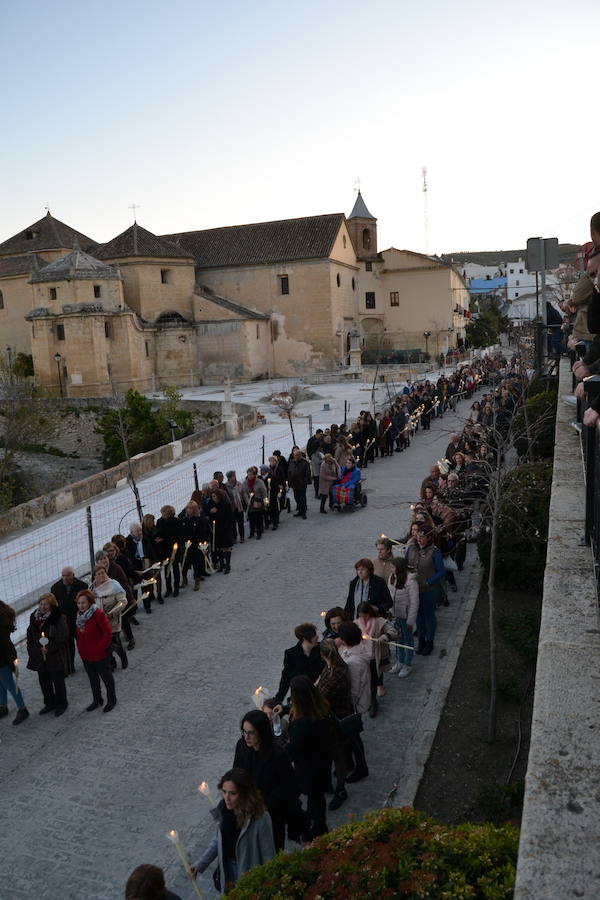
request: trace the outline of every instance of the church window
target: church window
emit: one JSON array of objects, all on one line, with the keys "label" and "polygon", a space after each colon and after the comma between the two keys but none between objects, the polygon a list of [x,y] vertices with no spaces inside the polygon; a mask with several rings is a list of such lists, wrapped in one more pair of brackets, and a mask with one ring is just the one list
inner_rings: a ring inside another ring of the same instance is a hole
[{"label": "church window", "polygon": [[351,281],[353,291],[354,289],[355,291],[355,281],[354,276]]},{"label": "church window", "polygon": [[347,240],[345,235],[343,235],[343,244],[344,250],[347,246]]},{"label": "church window", "polygon": [[518,298],[519,297],[519,293],[517,290],[515,293],[515,298]]},{"label": "church window", "polygon": [[368,291],[365,295],[365,304],[367,309],[376,309],[375,296],[375,292]]},{"label": "church window", "polygon": [[49,288],[49,296],[50,300],[56,300],[57,298],[57,288],[53,287]]},{"label": "church window", "polygon": [[146,358],[149,358],[149,345],[148,341],[145,341],[145,354]]},{"label": "church window", "polygon": [[4,309],[4,299],[2,291],[0,289],[0,309]]},{"label": "church window", "polygon": [[362,234],[362,245],[363,249],[370,250],[371,248],[371,233],[369,228],[364,228]]},{"label": "church window", "polygon": [[101,298],[102,294],[102,290],[101,285],[95,285],[94,284],[93,289],[94,298]]},{"label": "church window", "polygon": [[289,295],[289,277],[286,275],[281,275],[280,278],[280,293],[283,295]]},{"label": "church window", "polygon": [[365,271],[370,272],[372,272],[372,263],[370,262],[366,262],[365,265]]},{"label": "church window", "polygon": [[112,337],[112,333],[111,322],[107,320],[105,320],[104,325],[105,337],[110,339]]},{"label": "church window", "polygon": [[391,292],[390,293],[390,306],[393,307],[399,307],[399,292],[397,291],[393,291]]},{"label": "church window", "polygon": [[257,323],[256,328],[256,339],[258,340],[260,337],[260,327],[259,323]]},{"label": "church window", "polygon": [[340,275],[341,274],[337,273],[336,278],[336,283],[338,288],[339,288],[341,284],[341,280]]},{"label": "church window", "polygon": [[65,339],[65,329],[64,324],[57,324],[56,327],[56,339],[60,341],[64,341]]},{"label": "church window", "polygon": [[171,279],[171,271],[168,269],[161,269],[161,282],[162,284],[166,284],[170,283]]}]

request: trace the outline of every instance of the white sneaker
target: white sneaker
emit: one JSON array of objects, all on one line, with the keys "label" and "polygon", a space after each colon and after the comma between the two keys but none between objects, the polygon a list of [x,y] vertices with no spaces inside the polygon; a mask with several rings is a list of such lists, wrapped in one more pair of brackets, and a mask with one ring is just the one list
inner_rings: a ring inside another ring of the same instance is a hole
[{"label": "white sneaker", "polygon": [[400,665],[397,661],[390,670],[390,674],[399,674],[401,670],[405,666]]},{"label": "white sneaker", "polygon": [[400,669],[398,673],[398,677],[401,678],[408,676],[411,672],[411,666],[407,665],[403,665]]}]

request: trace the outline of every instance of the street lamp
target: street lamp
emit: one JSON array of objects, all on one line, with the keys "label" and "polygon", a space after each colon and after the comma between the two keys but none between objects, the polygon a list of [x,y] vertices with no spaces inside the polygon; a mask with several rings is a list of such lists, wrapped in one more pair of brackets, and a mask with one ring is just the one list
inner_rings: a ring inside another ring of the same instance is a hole
[{"label": "street lamp", "polygon": [[431,337],[431,332],[429,331],[424,331],[423,334],[426,344],[426,354],[428,354],[428,342],[430,335]]},{"label": "street lamp", "polygon": [[57,351],[54,355],[54,359],[56,362],[58,375],[60,396],[61,398],[64,396],[63,392],[62,377],[60,365],[62,358],[61,354]]},{"label": "street lamp", "polygon": [[166,424],[169,428],[171,432],[171,437],[173,444],[176,440],[175,435],[175,431],[178,427],[177,423],[175,421],[171,420],[167,420]]}]

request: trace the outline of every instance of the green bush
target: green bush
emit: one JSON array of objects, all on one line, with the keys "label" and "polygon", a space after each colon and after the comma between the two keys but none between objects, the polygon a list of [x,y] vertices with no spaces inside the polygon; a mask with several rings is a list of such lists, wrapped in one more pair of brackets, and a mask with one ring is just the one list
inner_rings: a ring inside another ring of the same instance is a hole
[{"label": "green bush", "polygon": [[242,878],[229,895],[234,900],[331,900],[335,898],[403,898],[407,900],[430,898],[488,900],[509,900],[513,894],[519,832],[515,826],[471,825],[445,826],[410,808],[385,810],[367,815],[363,821],[345,825],[320,838],[306,849],[289,854],[280,854],[272,861],[251,871]]},{"label": "green bush", "polygon": [[[557,394],[551,391],[544,391],[529,398],[526,402],[533,454],[534,459],[544,459],[553,457],[555,438],[555,425]],[[516,436],[514,441],[515,449],[520,457],[526,458],[528,450],[524,411],[521,407],[515,414],[515,424],[514,431]]]},{"label": "green bush", "polygon": [[537,657],[539,622],[539,616],[535,610],[525,610],[517,614],[502,614],[499,619],[499,626],[500,632],[507,643],[517,650],[529,661],[535,661]]},{"label": "green bush", "polygon": [[541,393],[550,392],[558,393],[558,383],[556,377],[535,377],[530,382],[527,389],[527,393],[529,398]]},{"label": "green bush", "polygon": [[519,781],[509,785],[499,782],[490,782],[482,784],[479,789],[476,804],[488,820],[494,822],[502,822],[509,818],[518,816],[522,810],[524,794],[524,781]]},{"label": "green bush", "polygon": [[[552,462],[545,461],[534,463],[524,463],[508,472],[502,483],[501,490],[505,501],[500,512],[498,524],[499,530],[495,585],[500,589],[530,591],[536,593],[541,591],[546,555],[546,545],[552,476]],[[478,541],[478,553],[487,573],[489,565],[490,543],[490,513],[488,509],[483,513],[482,524]]]}]

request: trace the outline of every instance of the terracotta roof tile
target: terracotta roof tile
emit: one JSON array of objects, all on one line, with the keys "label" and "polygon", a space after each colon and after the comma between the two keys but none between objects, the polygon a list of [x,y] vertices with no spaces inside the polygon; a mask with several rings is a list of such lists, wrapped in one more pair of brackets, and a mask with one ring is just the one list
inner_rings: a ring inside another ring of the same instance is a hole
[{"label": "terracotta roof tile", "polygon": [[121,259],[131,257],[179,258],[192,258],[191,253],[175,245],[167,239],[158,237],[135,223],[126,230],[105,244],[97,246],[94,250],[94,256],[99,259]]}]

